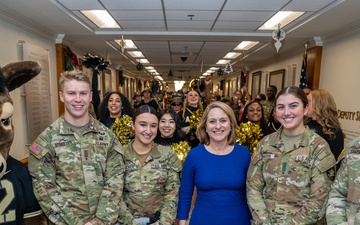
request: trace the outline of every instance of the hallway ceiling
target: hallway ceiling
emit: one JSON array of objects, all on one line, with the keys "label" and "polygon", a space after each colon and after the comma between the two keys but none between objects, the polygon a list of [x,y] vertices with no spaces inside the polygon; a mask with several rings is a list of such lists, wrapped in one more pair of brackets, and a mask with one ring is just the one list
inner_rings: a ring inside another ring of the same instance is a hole
[{"label": "hallway ceiling", "polygon": [[[77,52],[91,53],[111,60],[111,66],[117,69],[121,68],[125,73],[144,78],[152,77],[147,70],[138,71],[136,68],[137,60],[129,55],[127,51],[121,54],[120,46],[113,41],[117,39],[131,39],[149,61],[145,66],[153,66],[166,82],[182,79],[186,81],[199,76],[211,67],[220,67],[215,63],[232,50],[242,41],[259,41],[257,45],[249,50],[239,51],[243,54],[230,62],[234,71],[253,70],[268,62],[274,63],[276,59],[290,55],[295,51],[301,54],[305,43],[309,43],[309,47],[321,44],[335,37],[360,28],[360,0],[354,0],[179,0],[30,0],[1,0],[0,5],[0,18],[34,32],[45,34],[52,39],[65,44]],[[303,15],[281,29],[287,33],[278,54],[274,46],[274,41],[271,35],[273,30],[261,31],[257,30],[267,20],[280,10],[285,11],[305,11]],[[99,29],[78,10],[92,10],[106,9],[122,28],[116,29]],[[174,76],[167,76],[171,68]],[[186,60],[180,58],[185,56]]]}]

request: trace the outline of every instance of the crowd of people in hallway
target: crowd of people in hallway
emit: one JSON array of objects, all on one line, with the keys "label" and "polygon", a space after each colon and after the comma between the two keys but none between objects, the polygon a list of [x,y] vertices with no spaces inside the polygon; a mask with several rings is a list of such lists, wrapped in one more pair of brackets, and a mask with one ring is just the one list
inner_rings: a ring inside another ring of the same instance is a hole
[{"label": "crowd of people in hallway", "polygon": [[[93,118],[88,112],[92,95],[90,81],[87,76],[78,71],[64,72],[60,79],[60,99],[65,105],[65,112],[37,138],[32,146],[38,151],[30,151],[29,170],[32,177],[35,196],[51,224],[62,224],[173,225],[189,225],[260,224],[264,225],[279,224],[360,224],[360,179],[360,138],[354,140],[345,148],[343,132],[337,116],[336,104],[331,94],[325,90],[304,90],[296,86],[290,86],[278,91],[275,85],[269,85],[266,93],[251,97],[246,87],[235,91],[232,96],[226,96],[211,100],[208,94],[211,78],[206,81],[205,97],[197,90],[190,90],[185,94],[175,93],[166,104],[161,104],[154,97],[151,89],[145,88],[134,93],[133,104],[121,92],[107,92],[98,108],[99,118]],[[117,137],[111,130],[116,120],[125,116],[132,117],[130,126],[134,132],[134,138],[126,145],[121,145]],[[249,123],[259,128],[261,132],[257,147],[253,150],[238,141],[238,127]],[[179,158],[177,149],[187,145],[186,158]]]}]

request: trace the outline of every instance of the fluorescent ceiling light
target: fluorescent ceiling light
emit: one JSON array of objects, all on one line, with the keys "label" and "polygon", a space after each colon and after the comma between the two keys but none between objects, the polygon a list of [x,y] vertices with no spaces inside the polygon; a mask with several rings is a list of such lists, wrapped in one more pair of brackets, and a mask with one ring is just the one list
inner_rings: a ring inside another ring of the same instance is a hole
[{"label": "fluorescent ceiling light", "polygon": [[233,49],[236,50],[248,50],[250,49],[259,43],[260,42],[246,41],[242,41],[238,46]]},{"label": "fluorescent ceiling light", "polygon": [[152,66],[148,66],[144,68],[148,70],[154,69],[154,67]]},{"label": "fluorescent ceiling light", "polygon": [[285,26],[299,17],[305,13],[303,12],[284,11],[280,11],[277,13],[266,22],[258,29],[261,30],[273,30],[277,28],[279,23],[281,25],[281,27],[285,27]]},{"label": "fluorescent ceiling light", "polygon": [[146,59],[139,59],[138,63],[139,62],[145,64],[151,63]]},{"label": "fluorescent ceiling light", "polygon": [[136,48],[136,47],[133,41],[129,39],[125,39],[124,42],[125,40],[125,48]]},{"label": "fluorescent ceiling light", "polygon": [[139,58],[144,57],[144,56],[141,51],[129,51],[128,53],[133,57],[135,58]]},{"label": "fluorescent ceiling light", "polygon": [[214,72],[214,70],[210,70],[210,69],[205,72],[210,74]]},{"label": "fluorescent ceiling light", "polygon": [[100,28],[121,28],[106,10],[81,10],[80,12],[82,13],[97,26]]},{"label": "fluorescent ceiling light", "polygon": [[230,62],[230,60],[222,60],[224,59],[220,60],[215,64],[226,64]]},{"label": "fluorescent ceiling light", "polygon": [[225,58],[234,59],[241,55],[241,53],[233,52],[228,52],[230,53],[226,53],[228,54],[223,57]]},{"label": "fluorescent ceiling light", "polygon": [[215,71],[219,69],[219,67],[212,67],[208,70]]},{"label": "fluorescent ceiling light", "polygon": [[[123,40],[125,44],[125,46],[124,44],[125,49],[135,49],[137,48],[133,41],[129,39],[124,39],[126,40]],[[120,39],[116,39],[118,40],[114,40],[119,46],[123,45],[121,44],[122,40]]]}]

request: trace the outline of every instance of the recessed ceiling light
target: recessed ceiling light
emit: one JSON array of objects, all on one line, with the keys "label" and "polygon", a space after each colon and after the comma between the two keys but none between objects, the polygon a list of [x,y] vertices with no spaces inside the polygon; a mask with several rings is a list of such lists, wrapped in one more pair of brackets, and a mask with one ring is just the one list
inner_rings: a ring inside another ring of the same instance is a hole
[{"label": "recessed ceiling light", "polygon": [[144,56],[141,51],[129,51],[128,53],[133,57],[135,58],[139,58],[144,57]]},{"label": "recessed ceiling light", "polygon": [[231,61],[229,60],[220,60],[215,64],[226,64]]},{"label": "recessed ceiling light", "polygon": [[241,53],[234,52],[230,52],[228,53],[223,57],[225,58],[234,59],[241,55]]},{"label": "recessed ceiling light", "polygon": [[80,12],[84,15],[90,20],[97,26],[100,28],[120,28],[120,27],[112,17],[106,10],[81,10]]},{"label": "recessed ceiling light", "polygon": [[236,50],[248,50],[250,49],[259,43],[259,42],[246,41],[242,41],[236,48],[233,49]]},{"label": "recessed ceiling light", "polygon": [[260,30],[273,30],[277,28],[279,23],[282,26],[280,27],[285,27],[285,26],[299,17],[305,13],[303,12],[285,11],[279,11],[272,17],[262,25],[259,29]]}]

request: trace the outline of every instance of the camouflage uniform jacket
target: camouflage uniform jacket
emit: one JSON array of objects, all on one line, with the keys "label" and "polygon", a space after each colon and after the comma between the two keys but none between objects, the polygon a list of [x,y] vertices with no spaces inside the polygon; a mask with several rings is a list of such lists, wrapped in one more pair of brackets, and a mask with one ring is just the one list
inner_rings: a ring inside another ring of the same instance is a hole
[{"label": "camouflage uniform jacket", "polygon": [[272,110],[275,106],[275,99],[271,101],[267,100],[265,101],[263,106],[264,112],[264,117],[266,122],[269,122],[270,117],[272,116],[271,113]]},{"label": "camouflage uniform jacket", "polygon": [[174,224],[176,216],[178,199],[178,192],[180,183],[179,174],[181,172],[182,166],[180,161],[174,152],[169,146],[165,146],[154,144],[150,154],[146,159],[143,166],[137,158],[137,156],[132,147],[133,141],[125,148],[125,164],[126,166],[124,178],[124,188],[123,197],[124,201],[121,201],[119,219],[120,224],[125,225],[138,224],[134,220],[134,218],[145,217],[153,217],[156,211],[161,211],[160,220],[155,224],[169,225]]},{"label": "camouflage uniform jacket", "polygon": [[332,186],[330,191],[327,205],[326,216],[327,221],[329,225],[360,225],[360,181],[359,183],[360,175],[360,137],[350,143],[345,153],[341,156],[340,160],[342,159],[341,165],[339,170],[336,175],[335,180]]},{"label": "camouflage uniform jacket", "polygon": [[91,117],[89,125],[81,137],[65,124],[63,115],[41,134],[37,138],[30,148],[29,165],[30,173],[33,179],[34,192],[42,209],[49,219],[54,224],[84,224],[89,221],[95,224],[114,224],[118,215],[118,206],[120,203],[123,186],[124,163],[123,154],[120,143],[111,131],[102,124]]},{"label": "camouflage uniform jacket", "polygon": [[326,141],[318,135],[307,128],[300,139],[295,143],[293,149],[286,149],[281,138],[282,127],[276,132],[265,137],[260,141],[257,151],[253,157],[247,176],[247,196],[248,202],[253,219],[252,223],[265,225],[276,224],[315,224],[318,220],[322,219],[325,213],[325,203],[327,195],[334,178],[335,173],[334,166],[336,163],[335,159]]}]

